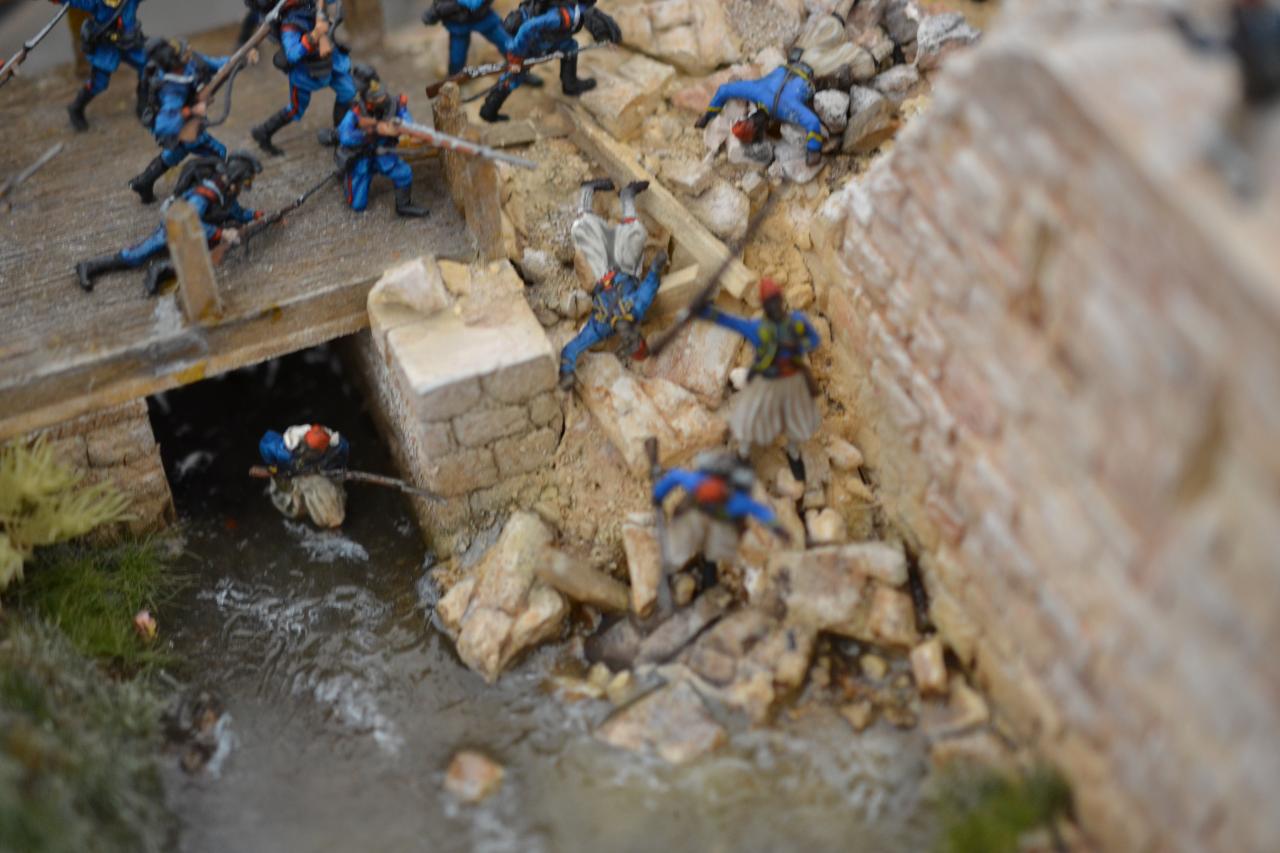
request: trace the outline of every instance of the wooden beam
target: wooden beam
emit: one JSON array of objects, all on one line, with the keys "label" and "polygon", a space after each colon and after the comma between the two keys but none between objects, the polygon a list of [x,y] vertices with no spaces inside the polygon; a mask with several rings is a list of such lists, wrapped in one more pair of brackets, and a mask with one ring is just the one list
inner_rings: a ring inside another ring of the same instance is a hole
[{"label": "wooden beam", "polygon": [[[456,206],[461,210],[483,259],[496,260],[506,258],[506,247],[503,238],[501,200],[497,170],[494,161],[451,151],[443,151],[446,180]],[[441,132],[476,142],[482,140],[479,129],[471,125],[460,101],[460,91],[456,84],[450,83],[443,87],[433,102],[434,126]]]},{"label": "wooden beam", "polygon": [[[673,239],[692,255],[703,275],[710,276],[729,255],[729,249],[680,203],[678,199],[641,165],[635,152],[628,146],[613,139],[589,116],[579,108],[561,106],[562,111],[574,127],[570,138],[584,154],[607,171],[619,187],[634,181],[649,181],[649,189],[637,198],[638,207],[671,232]],[[759,277],[736,258],[731,261],[723,276],[723,289],[740,299]]]},{"label": "wooden beam", "polygon": [[187,321],[196,325],[208,323],[221,317],[223,308],[202,223],[193,207],[186,200],[178,199],[169,205],[165,218],[166,235],[170,253],[179,281],[179,295]]}]

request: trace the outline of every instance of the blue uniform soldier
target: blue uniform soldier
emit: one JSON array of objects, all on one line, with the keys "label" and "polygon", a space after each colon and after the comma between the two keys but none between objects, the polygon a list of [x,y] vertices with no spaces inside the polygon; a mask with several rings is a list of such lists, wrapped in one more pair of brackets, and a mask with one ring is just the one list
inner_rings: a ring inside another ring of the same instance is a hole
[{"label": "blue uniform soldier", "polygon": [[498,15],[492,8],[492,0],[434,0],[433,5],[422,14],[423,24],[430,26],[442,22],[449,35],[449,53],[448,74],[452,75],[465,68],[472,34],[477,33],[491,43],[504,55],[508,52],[510,39]]},{"label": "blue uniform soldier", "polygon": [[328,475],[346,468],[349,455],[349,443],[338,432],[318,424],[300,424],[288,428],[282,433],[267,430],[260,441],[259,452],[273,476],[270,483],[270,496],[273,503],[285,516],[296,519],[308,515],[317,526],[324,528],[338,528],[345,519],[345,492],[340,479]]},{"label": "blue uniform soldier", "polygon": [[[226,160],[203,158],[191,160],[184,167],[174,189],[173,197],[181,197],[193,206],[200,218],[210,247],[225,241],[234,244],[238,239],[238,226],[262,217],[262,212],[243,208],[238,199],[240,194],[251,187],[255,176],[261,172],[261,164],[246,151],[233,152]],[[165,226],[161,224],[144,240],[115,254],[80,262],[76,268],[79,284],[85,291],[92,291],[95,277],[108,272],[139,268],[149,260],[167,253]],[[145,281],[148,295],[156,294],[167,265],[152,264]]]},{"label": "blue uniform soldier", "polygon": [[[169,169],[179,164],[189,155],[223,159],[226,155],[226,147],[204,128],[205,103],[196,99],[197,92],[228,61],[228,57],[209,57],[192,51],[184,41],[153,39],[148,42],[147,57],[148,61],[139,90],[141,120],[150,130],[163,151],[151,161],[143,172],[128,183],[145,205],[155,201],[154,183]],[[200,129],[193,139],[184,142],[180,137],[184,127],[193,119],[201,121]]]},{"label": "blue uniform soldier", "polygon": [[145,64],[144,46],[145,39],[137,19],[137,8],[141,0],[65,0],[69,6],[89,14],[81,30],[82,47],[91,67],[91,76],[68,109],[71,124],[78,131],[88,130],[85,108],[89,102],[108,87],[110,79],[122,60],[141,73]]},{"label": "blue uniform soldier", "polygon": [[[367,206],[370,185],[375,174],[387,176],[395,187],[396,210],[399,215],[409,217],[426,217],[429,211],[412,203],[412,170],[394,151],[400,137],[387,121],[391,116],[391,101],[388,93],[382,87],[376,71],[366,66],[358,66],[355,72],[361,86],[359,99],[338,126],[338,163],[345,173],[346,202],[354,211],[363,212]],[[396,105],[395,118],[407,122],[413,121],[407,106],[407,96],[400,94]]]},{"label": "blue uniform soldier", "polygon": [[284,153],[271,141],[274,134],[291,122],[300,120],[307,110],[313,93],[324,88],[332,88],[335,95],[332,117],[335,128],[349,110],[356,95],[356,85],[351,74],[351,62],[344,47],[334,43],[330,36],[331,23],[321,7],[323,0],[289,0],[276,26],[276,37],[282,47],[274,63],[288,74],[290,103],[252,130],[251,135],[262,149],[275,156]]},{"label": "blue uniform soldier", "polygon": [[808,164],[814,165],[820,160],[822,147],[826,140],[825,128],[812,107],[815,90],[813,68],[800,60],[801,51],[794,50],[787,65],[779,67],[761,79],[732,81],[719,87],[706,111],[694,125],[702,129],[721,111],[729,100],[743,100],[753,105],[755,109],[749,116],[734,126],[733,133],[742,141],[749,144],[762,138],[770,120],[796,125],[807,131],[806,144]]},{"label": "blue uniform soldier", "polygon": [[768,445],[784,432],[788,440],[787,453],[792,472],[800,482],[806,478],[799,445],[815,433],[820,423],[820,414],[814,399],[813,379],[804,357],[818,347],[820,340],[812,324],[802,312],[786,310],[780,288],[769,278],[760,281],[760,295],[766,316],[754,320],[734,316],[709,305],[702,310],[701,317],[742,335],[755,349],[755,359],[751,367],[748,385],[736,398],[729,420],[730,432],[737,443],[740,457],[746,459],[754,445]]},{"label": "blue uniform soldier", "polygon": [[648,182],[633,182],[621,192],[622,219],[616,227],[610,226],[592,210],[595,190],[613,190],[612,181],[605,179],[585,182],[582,186],[581,210],[572,227],[571,234],[575,246],[582,254],[596,281],[592,295],[592,312],[585,326],[562,350],[560,362],[560,383],[562,388],[570,388],[579,356],[593,346],[618,334],[624,336],[623,348],[635,359],[647,357],[647,348],[638,329],[655,297],[660,285],[659,273],[666,261],[666,252],[659,252],[643,280],[639,279],[648,234],[637,215],[634,197],[648,187]]},{"label": "blue uniform soldier", "polygon": [[718,563],[732,563],[736,557],[739,541],[749,519],[754,519],[785,540],[791,538],[780,525],[772,509],[750,497],[755,475],[749,465],[727,453],[705,453],[695,460],[695,470],[671,469],[657,478],[652,491],[653,503],[659,507],[668,495],[678,487],[687,495],[674,512],[671,524],[667,526],[664,553],[668,571],[679,571],[696,558],[700,558],[704,588],[715,583]]},{"label": "blue uniform soldier", "polygon": [[617,42],[621,41],[621,32],[614,20],[596,7],[595,0],[556,0],[547,4],[534,6],[511,40],[508,51],[508,69],[489,92],[480,111],[481,118],[488,122],[499,122],[509,117],[498,113],[509,94],[524,81],[523,60],[562,51],[566,54],[559,64],[562,90],[567,96],[577,96],[594,88],[596,80],[579,78],[577,73],[578,45],[573,36],[585,26],[597,42]]}]

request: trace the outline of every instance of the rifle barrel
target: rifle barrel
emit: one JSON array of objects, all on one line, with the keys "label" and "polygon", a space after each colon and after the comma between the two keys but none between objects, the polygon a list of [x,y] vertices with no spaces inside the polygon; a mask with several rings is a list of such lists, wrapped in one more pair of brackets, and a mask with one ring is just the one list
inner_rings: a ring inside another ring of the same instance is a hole
[{"label": "rifle barrel", "polygon": [[24,42],[20,50],[0,68],[0,87],[16,74],[16,69],[27,57],[30,53],[49,33],[67,13],[70,7],[68,3],[64,2],[55,15],[46,25],[31,38]]}]

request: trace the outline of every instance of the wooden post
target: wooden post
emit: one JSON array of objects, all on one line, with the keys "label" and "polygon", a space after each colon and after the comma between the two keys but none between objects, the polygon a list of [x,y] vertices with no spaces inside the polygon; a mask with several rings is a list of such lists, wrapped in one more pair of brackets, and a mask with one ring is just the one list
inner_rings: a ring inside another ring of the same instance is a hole
[{"label": "wooden post", "polygon": [[[502,234],[501,201],[496,165],[490,160],[444,150],[443,154],[446,180],[456,206],[462,211],[468,227],[474,236],[482,259],[491,261],[506,258],[506,251]],[[480,131],[471,125],[460,104],[460,90],[456,84],[450,83],[443,87],[433,103],[434,124],[438,131],[473,141],[480,141]]]},{"label": "wooden post", "polygon": [[217,288],[216,280],[203,226],[194,208],[184,200],[178,199],[171,203],[165,216],[165,226],[170,255],[178,277],[180,298],[187,321],[192,324],[203,324],[220,317],[223,309]]}]

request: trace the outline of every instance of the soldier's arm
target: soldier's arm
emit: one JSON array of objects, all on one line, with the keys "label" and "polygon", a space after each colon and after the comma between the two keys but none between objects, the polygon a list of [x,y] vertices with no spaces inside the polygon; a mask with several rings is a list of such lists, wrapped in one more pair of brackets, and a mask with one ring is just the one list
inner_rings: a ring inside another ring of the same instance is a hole
[{"label": "soldier's arm", "polygon": [[397,102],[396,116],[400,121],[408,123],[413,123],[413,118],[408,108],[408,95],[401,93]]},{"label": "soldier's arm", "polygon": [[512,40],[509,53],[524,58],[529,57],[534,43],[550,33],[556,32],[562,28],[563,22],[560,10],[553,10],[533,17],[524,22]]},{"label": "soldier's arm", "polygon": [[821,339],[815,328],[806,316],[800,312],[796,312],[795,317],[797,323],[803,332],[806,344],[805,351],[809,352],[817,349],[821,343]]},{"label": "soldier's arm", "polygon": [[[96,0],[67,0],[67,4],[72,8],[89,13],[93,13],[96,8]],[[56,5],[61,5],[60,0],[48,0]]]},{"label": "soldier's arm", "polygon": [[679,469],[672,469],[657,480],[653,487],[653,500],[655,504],[661,503],[671,491],[678,487],[690,492],[695,488],[700,478],[697,473]]},{"label": "soldier's arm", "polygon": [[259,449],[260,455],[264,463],[270,466],[288,467],[292,461],[292,455],[285,445],[283,436],[279,432],[273,431],[267,431],[260,440]]},{"label": "soldier's arm", "polygon": [[160,107],[154,122],[153,131],[163,147],[169,147],[175,142],[188,116],[185,107],[185,97],[181,91],[171,86],[166,86],[162,91],[160,97]]},{"label": "soldier's arm", "polygon": [[282,28],[281,41],[286,57],[291,64],[300,62],[318,49],[317,45],[313,44],[308,35],[292,25]]},{"label": "soldier's arm", "polygon": [[732,518],[752,517],[764,525],[772,527],[777,524],[777,517],[771,508],[753,500],[744,493],[738,492],[730,496],[725,508]]},{"label": "soldier's arm", "polygon": [[461,6],[472,12],[476,11],[491,0],[455,0]]},{"label": "soldier's arm", "polygon": [[699,314],[702,318],[735,332],[745,338],[754,345],[758,345],[760,341],[758,332],[759,322],[723,312],[711,305],[707,305]]},{"label": "soldier's arm", "polygon": [[357,148],[363,146],[366,141],[366,134],[359,126],[359,115],[352,109],[340,122],[338,130],[338,137],[340,145],[351,148]]},{"label": "soldier's arm", "polygon": [[235,220],[244,223],[252,222],[256,219],[261,218],[263,214],[259,211],[242,207],[238,201],[233,201],[229,212]]}]

